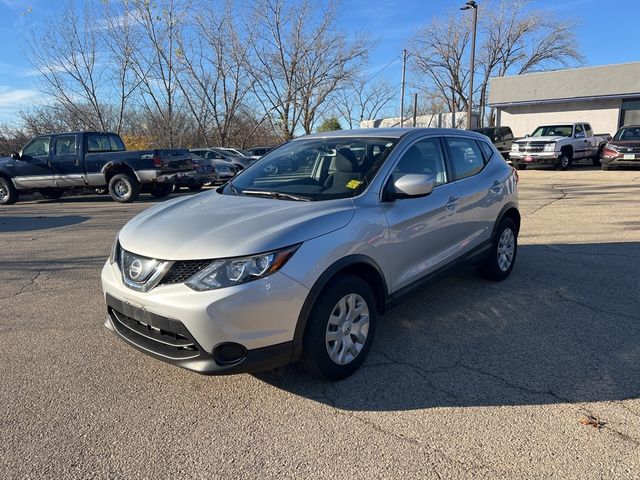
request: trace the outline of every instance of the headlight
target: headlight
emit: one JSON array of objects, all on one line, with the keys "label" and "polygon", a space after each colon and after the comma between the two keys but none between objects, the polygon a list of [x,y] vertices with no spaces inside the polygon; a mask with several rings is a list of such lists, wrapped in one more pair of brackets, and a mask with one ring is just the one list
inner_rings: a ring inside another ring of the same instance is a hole
[{"label": "headlight", "polygon": [[296,251],[299,245],[252,256],[216,260],[191,278],[185,285],[197,291],[204,291],[228,287],[245,283],[268,276],[278,271]]},{"label": "headlight", "polygon": [[511,149],[511,151],[518,152],[519,150],[519,145],[517,143],[513,143]]},{"label": "headlight", "polygon": [[543,151],[546,152],[554,152],[555,150],[556,144],[554,143],[549,143],[545,144]]},{"label": "headlight", "polygon": [[109,260],[110,264],[115,264],[118,258],[119,246],[119,232],[118,232],[112,245]]}]

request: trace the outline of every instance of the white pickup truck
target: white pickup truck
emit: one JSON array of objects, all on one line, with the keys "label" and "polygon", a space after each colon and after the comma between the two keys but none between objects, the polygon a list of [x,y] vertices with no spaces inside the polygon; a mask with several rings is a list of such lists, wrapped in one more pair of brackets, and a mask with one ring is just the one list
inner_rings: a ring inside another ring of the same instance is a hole
[{"label": "white pickup truck", "polygon": [[575,161],[589,160],[594,165],[600,165],[600,160],[603,148],[612,137],[608,134],[602,134],[594,135],[590,124],[583,122],[571,124],[546,125],[537,127],[532,134],[513,142],[509,158],[516,169],[524,169],[529,165],[538,165],[542,164],[553,165],[558,169],[567,170]]}]

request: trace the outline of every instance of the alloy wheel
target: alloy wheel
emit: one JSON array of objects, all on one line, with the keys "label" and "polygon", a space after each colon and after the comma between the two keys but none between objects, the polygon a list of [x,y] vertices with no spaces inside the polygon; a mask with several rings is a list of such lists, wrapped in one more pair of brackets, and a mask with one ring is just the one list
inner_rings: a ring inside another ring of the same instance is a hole
[{"label": "alloy wheel", "polygon": [[499,268],[505,273],[510,267],[513,261],[515,250],[515,237],[513,231],[509,228],[505,228],[500,237],[497,250],[497,256]]}]

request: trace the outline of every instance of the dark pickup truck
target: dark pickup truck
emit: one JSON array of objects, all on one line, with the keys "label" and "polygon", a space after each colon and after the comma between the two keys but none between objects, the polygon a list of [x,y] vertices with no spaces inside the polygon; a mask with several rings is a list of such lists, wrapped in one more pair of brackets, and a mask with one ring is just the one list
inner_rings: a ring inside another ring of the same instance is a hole
[{"label": "dark pickup truck", "polygon": [[122,140],[117,134],[100,132],[72,132],[67,133],[37,136],[19,152],[15,152],[10,157],[0,158],[0,205],[14,204],[22,192],[40,192],[45,198],[54,199],[60,198],[65,190],[81,188],[107,188],[113,199],[121,204],[135,201],[141,192],[163,197],[171,193],[175,180],[196,180],[190,153],[185,149],[162,149],[135,151],[127,151]]}]

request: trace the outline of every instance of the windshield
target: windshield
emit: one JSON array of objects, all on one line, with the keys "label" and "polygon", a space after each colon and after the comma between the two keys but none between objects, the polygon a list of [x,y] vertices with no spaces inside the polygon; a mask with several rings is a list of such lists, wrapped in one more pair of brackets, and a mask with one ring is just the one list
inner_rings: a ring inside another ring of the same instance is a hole
[{"label": "windshield", "polygon": [[622,128],[618,131],[614,137],[614,140],[631,141],[640,141],[640,126],[635,127],[626,127]]},{"label": "windshield", "polygon": [[547,126],[539,127],[533,132],[532,137],[557,136],[567,137],[571,137],[573,132],[573,127],[570,125],[555,125],[553,126]]},{"label": "windshield", "polygon": [[223,189],[223,193],[263,196],[287,200],[323,200],[352,197],[362,192],[397,143],[398,139],[380,138],[324,138],[292,141],[269,153],[239,175]]}]

